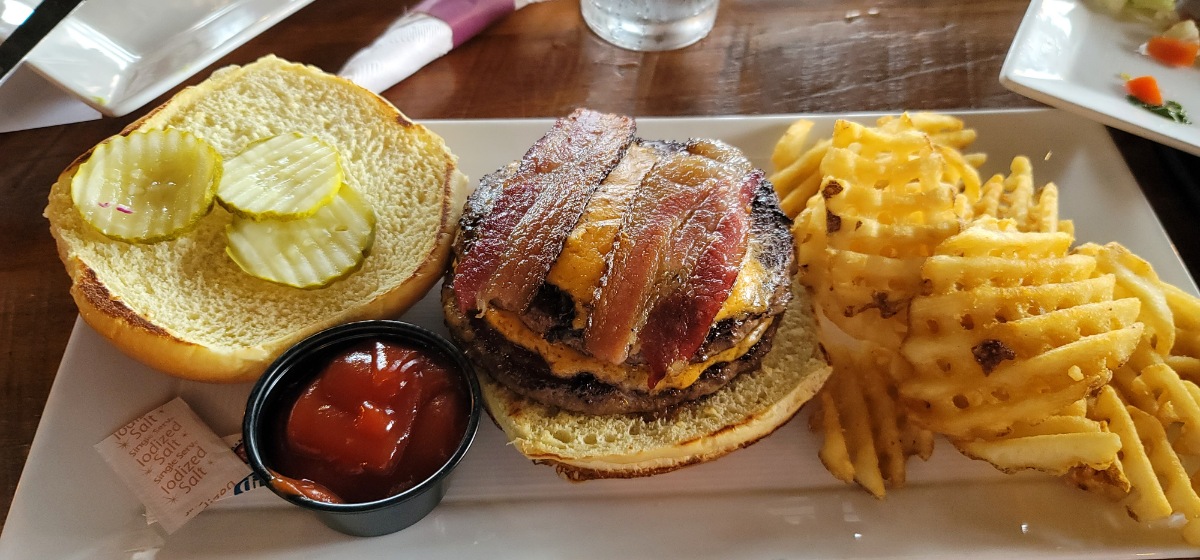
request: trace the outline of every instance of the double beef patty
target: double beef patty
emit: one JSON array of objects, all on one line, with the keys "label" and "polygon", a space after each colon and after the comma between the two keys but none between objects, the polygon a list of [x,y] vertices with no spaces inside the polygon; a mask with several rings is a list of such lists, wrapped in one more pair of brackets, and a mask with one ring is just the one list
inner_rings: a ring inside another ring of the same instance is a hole
[{"label": "double beef patty", "polygon": [[[763,357],[770,348],[775,328],[791,296],[790,283],[794,267],[794,246],[790,231],[791,221],[779,210],[778,199],[771,184],[764,179],[755,193],[752,203],[748,250],[766,272],[764,291],[769,293],[770,304],[765,312],[728,318],[714,324],[694,361],[701,361],[735,345],[765,321],[774,320],[757,343],[738,359],[714,364],[705,370],[696,382],[683,389],[668,389],[651,392],[643,388],[622,387],[604,382],[588,372],[568,378],[555,376],[540,355],[508,340],[481,318],[461,316],[452,288],[454,267],[448,271],[441,291],[448,329],[475,363],[494,379],[516,393],[543,403],[569,410],[591,414],[635,413],[657,413],[683,402],[693,400],[717,391],[740,373],[757,370]],[[523,316],[524,322],[551,342],[580,349],[582,332],[571,327],[573,303],[567,295],[548,284],[542,287],[530,308]],[[505,180],[514,172],[516,166],[510,165],[484,177],[467,202],[454,248],[456,264],[470,247]],[[653,143],[657,149],[687,149],[687,144]],[[640,355],[632,355],[626,363],[633,366],[641,363]]]}]

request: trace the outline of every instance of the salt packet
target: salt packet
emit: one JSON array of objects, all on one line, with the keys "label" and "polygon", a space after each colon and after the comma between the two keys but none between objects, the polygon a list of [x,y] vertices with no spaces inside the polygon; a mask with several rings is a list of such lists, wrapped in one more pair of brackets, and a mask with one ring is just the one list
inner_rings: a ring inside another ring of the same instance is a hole
[{"label": "salt packet", "polygon": [[169,535],[217,500],[234,493],[237,486],[247,478],[251,470],[194,412],[181,398],[176,398],[130,422],[96,445],[96,449],[147,509],[147,518],[158,522]]}]

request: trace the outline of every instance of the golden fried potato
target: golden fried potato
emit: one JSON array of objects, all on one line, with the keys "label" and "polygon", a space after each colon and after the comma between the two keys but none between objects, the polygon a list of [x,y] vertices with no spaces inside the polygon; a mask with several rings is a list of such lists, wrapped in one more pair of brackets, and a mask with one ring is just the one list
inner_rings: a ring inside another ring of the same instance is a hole
[{"label": "golden fried potato", "polygon": [[921,259],[900,259],[847,251],[831,250],[822,273],[824,291],[818,291],[817,305],[828,320],[850,336],[859,340],[870,341],[884,348],[898,349],[907,329],[907,314],[908,300],[920,290],[919,276]]},{"label": "golden fried potato", "polygon": [[912,368],[898,351],[908,330],[908,302],[922,290],[921,267],[937,245],[960,230],[962,222],[954,205],[965,188],[979,190],[979,174],[970,162],[982,159],[962,155],[958,150],[974,139],[974,132],[963,129],[961,121],[940,115],[919,114],[881,118],[875,128],[841,120],[835,124],[833,136],[796,156],[795,140],[807,126],[801,124],[777,145],[778,165],[790,156],[795,158],[773,177],[786,213],[793,214],[802,206],[793,227],[801,273],[799,279],[811,292],[823,325],[823,341],[836,371],[819,400],[821,410],[812,418],[825,434],[820,458],[838,479],[857,482],[874,495],[882,497],[886,488],[904,484],[906,458],[912,455],[928,459],[933,449],[933,434],[910,420],[896,402],[896,384],[910,375]]},{"label": "golden fried potato", "polygon": [[970,220],[986,217],[1012,220],[1019,231],[1049,233],[1061,231],[1073,233],[1073,225],[1068,221],[1060,220],[1058,206],[1058,188],[1051,182],[1036,190],[1034,184],[1032,170],[1029,159],[1018,155],[1011,163],[1009,176],[996,175],[983,184],[977,197],[971,197],[969,193],[964,193],[964,203],[961,212],[964,219]]},{"label": "golden fried potato", "polygon": [[[1141,336],[1142,326],[1136,322],[1140,302],[1132,297],[1113,301],[1115,280],[1112,275],[1090,278],[1094,266],[1066,253],[1071,237],[1064,233],[1019,232],[1013,222],[986,218],[938,246],[921,270],[927,292],[913,299],[909,309],[909,332],[901,351],[913,366],[914,376],[901,384],[900,392],[912,419],[930,430],[963,439],[994,438],[1005,435],[1015,421],[1034,425],[1107,383],[1113,369],[1127,361]],[[1004,258],[1026,262],[1016,266],[1001,263]],[[1021,269],[1032,271],[1025,277],[1011,275]]]},{"label": "golden fried potato", "polygon": [[781,170],[789,165],[804,153],[806,143],[814,125],[813,121],[801,119],[792,123],[784,134],[777,142],[771,158],[772,164],[776,170]]},{"label": "golden fried potato", "polygon": [[[959,152],[976,140],[975,130],[964,128],[961,119],[934,113],[914,113],[881,117],[873,129],[845,121],[839,122],[833,138],[822,139],[805,148],[814,123],[803,119],[795,121],[777,142],[771,159],[774,172],[767,178],[774,184],[784,213],[795,219],[830,175],[867,181],[866,170],[879,168],[869,165],[871,160],[888,160],[893,164],[907,162],[914,168],[920,166],[922,158],[913,156],[911,150],[916,146],[928,146],[947,162],[941,169],[944,182],[961,185],[977,197],[980,182],[977,169],[987,158],[982,154],[963,154]],[[846,172],[851,160],[844,159],[847,154],[840,154],[841,164],[826,160],[829,150],[836,145],[864,156],[856,161],[863,168]]]},{"label": "golden fried potato", "polygon": [[[852,123],[839,122],[833,144],[821,165],[827,177],[818,196],[812,197],[795,225],[802,282],[812,290],[817,304],[827,318],[850,336],[896,351],[905,333],[907,303],[920,288],[919,274],[921,263],[943,239],[957,232],[960,226],[952,206],[957,186],[942,182],[942,160],[934,154],[928,140],[920,132],[906,131],[895,144],[897,152],[883,158],[883,139],[896,137]],[[869,150],[859,142],[874,142]],[[915,149],[919,159],[911,160]]]},{"label": "golden fried potato", "polygon": [[917,455],[927,459],[932,452],[933,436],[905,423],[894,397],[894,383],[884,369],[894,360],[883,349],[866,344],[859,346],[824,345],[835,371],[818,397],[819,409],[811,418],[813,430],[822,431],[824,438],[819,456],[826,468],[837,478],[846,482],[856,482],[877,498],[884,498],[887,487],[896,488],[904,485],[906,477],[905,463],[908,456]]},{"label": "golden fried potato", "polygon": [[1066,475],[1076,469],[1085,468],[1095,472],[1108,472],[1122,446],[1118,436],[1104,430],[1100,423],[1078,418],[1077,425],[1067,426],[1059,425],[1055,420],[1063,417],[1049,417],[1040,424],[1049,422],[1055,425],[1046,427],[1046,433],[1036,433],[1028,435],[1010,435],[994,439],[960,440],[954,442],[955,447],[966,456],[988,462],[1003,472],[1010,473],[1028,469],[1037,470],[1058,476]]},{"label": "golden fried potato", "polygon": [[1160,280],[1149,263],[1135,255],[1119,244],[1112,243],[1102,246],[1090,243],[1079,246],[1075,252],[1095,257],[1100,273],[1114,275],[1117,281],[1117,297],[1135,297],[1141,301],[1141,310],[1137,319],[1145,325],[1145,335],[1150,338],[1150,344],[1154,351],[1163,356],[1169,355],[1175,343],[1176,331],[1174,314],[1168,302]]},{"label": "golden fried potato", "polygon": [[788,216],[794,218],[804,207],[808,199],[817,191],[821,178],[819,171],[819,165],[831,143],[829,139],[820,140],[810,147],[804,148],[815,123],[804,118],[792,123],[782,137],[777,142],[771,158],[774,171],[767,179],[773,184],[781,202],[781,207]]},{"label": "golden fried potato", "polygon": [[1179,512],[1189,519],[1182,529],[1187,541],[1200,543],[1200,500],[1192,489],[1192,478],[1199,482],[1200,430],[1200,350],[1200,299],[1162,282],[1147,263],[1118,245],[1085,245],[1072,252],[1074,225],[1059,217],[1059,190],[1053,183],[1037,188],[1028,158],[1014,158],[1008,173],[982,182],[977,171],[985,156],[961,153],[976,137],[958,118],[922,113],[880,118],[874,127],[839,120],[830,139],[811,141],[812,123],[795,122],[775,147],[773,180],[786,213],[793,217],[801,282],[812,292],[834,374],[818,396],[811,427],[824,435],[819,457],[835,478],[857,483],[877,497],[904,484],[907,457],[927,458],[933,449],[933,431],[944,433],[963,454],[987,461],[1006,472],[1033,468],[1056,475],[1076,486],[1121,501],[1138,519],[1155,521]]},{"label": "golden fried potato", "polygon": [[[1158,477],[1158,482],[1169,503],[1172,511],[1184,514],[1187,520],[1187,525],[1184,529],[1184,537],[1192,544],[1200,544],[1196,539],[1196,522],[1200,517],[1200,498],[1192,486],[1190,477],[1172,448],[1164,427],[1152,416],[1132,406],[1128,411],[1136,428],[1154,472]],[[1131,493],[1143,490],[1135,484]]]},{"label": "golden fried potato", "polygon": [[1170,367],[1174,347],[1161,333],[1176,330],[1175,310],[1171,309],[1161,283],[1148,264],[1117,245],[1102,246],[1082,246],[1078,253],[1095,254],[1099,262],[1097,274],[1108,272],[1117,280],[1117,291],[1132,295],[1141,301],[1142,311],[1139,317],[1146,321],[1146,330],[1127,363],[1115,371],[1110,386],[1105,387],[1088,417],[1107,423],[1122,438],[1121,463],[1130,485],[1127,509],[1135,519],[1148,522],[1181,512],[1187,520],[1181,531],[1189,543],[1200,544],[1200,499],[1195,490],[1194,483],[1200,474],[1200,388]]},{"label": "golden fried potato", "polygon": [[796,259],[799,271],[797,280],[813,291],[818,304],[823,296],[817,294],[818,289],[829,287],[826,275],[828,268],[828,238],[827,213],[824,198],[815,196],[808,200],[807,207],[796,218],[791,231],[796,243]]},{"label": "golden fried potato", "polygon": [[860,387],[858,377],[853,371],[846,375],[842,375],[834,387],[834,398],[839,407],[839,415],[842,419],[855,472],[855,480],[875,496],[881,497],[885,494],[883,477],[872,431],[872,424],[864,393]]},{"label": "golden fried potato", "polygon": [[1121,455],[1120,462],[1130,489],[1129,497],[1125,505],[1131,516],[1140,521],[1146,522],[1164,518],[1171,514],[1172,508],[1155,473],[1155,469],[1130,412],[1138,409],[1126,406],[1112,387],[1103,387],[1096,399],[1093,410],[1088,414],[1091,418],[1104,422],[1112,432],[1117,434],[1121,440]]},{"label": "golden fried potato", "polygon": [[1003,472],[1010,473],[1030,469],[1067,477],[1077,485],[1090,487],[1102,484],[1106,488],[1116,488],[1122,498],[1128,491],[1128,484],[1121,473],[1118,455],[1121,445],[1119,436],[1110,432],[1105,424],[1086,417],[1088,403],[1086,399],[1080,399],[1065,407],[1056,414],[1034,424],[1016,422],[1009,433],[996,439],[952,440],[958,450],[970,458],[987,461]]},{"label": "golden fried potato", "polygon": [[1170,367],[1183,377],[1193,381],[1200,380],[1200,358],[1196,358],[1188,356],[1167,356],[1164,360]]},{"label": "golden fried potato", "polygon": [[850,483],[855,482],[855,467],[851,459],[845,432],[840,421],[840,411],[835,400],[835,382],[832,375],[817,396],[818,410],[812,417],[812,430],[823,432],[823,442],[818,456],[828,471],[837,479]]},{"label": "golden fried potato", "polygon": [[1173,285],[1159,282],[1159,287],[1166,298],[1167,304],[1172,313],[1175,329],[1174,343],[1165,359],[1178,373],[1195,382],[1200,382],[1200,299]]}]

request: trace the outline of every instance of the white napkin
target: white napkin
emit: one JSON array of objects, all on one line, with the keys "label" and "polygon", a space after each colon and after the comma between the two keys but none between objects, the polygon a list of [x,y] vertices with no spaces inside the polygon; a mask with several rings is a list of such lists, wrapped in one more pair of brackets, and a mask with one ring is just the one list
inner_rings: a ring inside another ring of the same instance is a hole
[{"label": "white napkin", "polygon": [[0,87],[0,133],[9,132],[99,119],[101,114],[70,94],[60,89],[33,71],[26,65],[21,65]]},{"label": "white napkin", "polygon": [[512,12],[538,0],[426,0],[396,21],[374,42],[351,57],[338,73],[363,87],[377,93],[403,80],[424,66],[472,37],[488,25]]},{"label": "white napkin", "polygon": [[397,20],[374,42],[351,57],[339,73],[363,87],[377,93],[401,81],[429,63],[450,51],[452,47],[452,29],[448,23],[422,12],[410,12]]}]

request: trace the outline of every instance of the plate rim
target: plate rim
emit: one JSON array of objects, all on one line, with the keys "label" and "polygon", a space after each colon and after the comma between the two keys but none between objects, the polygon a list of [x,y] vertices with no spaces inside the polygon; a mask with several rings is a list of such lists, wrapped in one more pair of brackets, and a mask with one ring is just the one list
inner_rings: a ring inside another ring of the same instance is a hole
[{"label": "plate rim", "polygon": [[[697,122],[720,121],[765,121],[782,122],[787,119],[808,117],[835,118],[867,118],[896,113],[892,111],[870,111],[870,112],[745,115],[638,117],[640,121],[692,121]],[[967,117],[974,115],[1005,115],[1016,114],[1032,116],[1065,112],[1044,108],[1017,108],[1000,110],[981,109],[960,111],[939,111],[945,114]],[[480,123],[503,125],[510,123],[542,123],[552,121],[554,117],[540,117],[538,118],[421,120],[417,124],[455,123],[465,125]],[[43,414],[30,447],[30,456],[35,449],[49,446],[50,442],[44,440],[51,436],[43,431],[51,415]],[[64,365],[60,361],[60,367],[50,393],[44,413],[57,393],[60,401],[63,397],[59,382]],[[9,533],[10,523],[6,522],[0,537],[0,553],[5,552],[14,540]],[[13,503],[17,503],[29,464],[27,460],[18,483]],[[67,348],[78,341],[76,334],[78,329],[87,327],[77,318]],[[1117,146],[1106,132],[1100,140],[1117,152]],[[1178,254],[1171,248],[1171,254],[1182,264]],[[1171,240],[1164,230],[1160,233],[1165,240]],[[1077,553],[1073,556],[1065,553],[1062,557],[1084,557]],[[1128,165],[1122,160],[1119,165],[1128,171]],[[1188,278],[1194,279],[1184,266],[1184,271]],[[1097,124],[1094,131],[1105,132]],[[1155,214],[1158,226],[1162,231],[1162,225]],[[1136,179],[1130,171],[1129,176],[1134,180],[1136,189]],[[64,358],[69,353],[64,350]],[[854,493],[860,490],[851,489]]]},{"label": "plate rim", "polygon": [[[1015,93],[1045,104],[1077,114],[1100,123],[1195,155],[1200,156],[1200,144],[1187,141],[1153,129],[1130,120],[1112,115],[1095,105],[1078,99],[1085,96],[1077,96],[1073,99],[1054,93],[1052,89],[1078,90],[1090,95],[1093,91],[1066,79],[1058,80],[1040,79],[1021,75],[1016,66],[1020,51],[1033,41],[1037,30],[1036,16],[1048,0],[1032,0],[1023,17],[1002,65],[999,80],[1002,86]],[[1091,10],[1083,1],[1075,0],[1077,7],[1083,10]],[[1050,89],[1042,84],[1052,82],[1061,85]],[[1101,14],[1091,13],[1088,17],[1105,17]]]},{"label": "plate rim", "polygon": [[[268,16],[253,21],[215,48],[203,51],[192,63],[183,65],[141,88],[109,99],[98,99],[87,94],[78,83],[56,73],[44,62],[39,62],[36,49],[22,64],[28,64],[33,71],[56,86],[108,117],[119,117],[135,111],[209,66],[218,60],[311,3],[315,0],[278,0],[279,4]],[[136,72],[139,67],[135,64],[127,66],[122,72]]]}]

